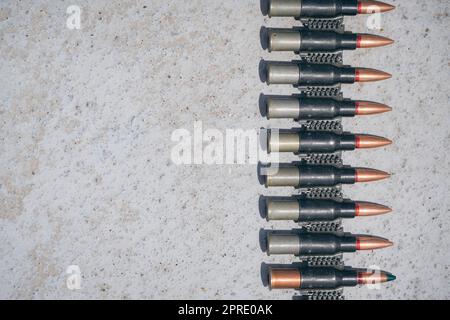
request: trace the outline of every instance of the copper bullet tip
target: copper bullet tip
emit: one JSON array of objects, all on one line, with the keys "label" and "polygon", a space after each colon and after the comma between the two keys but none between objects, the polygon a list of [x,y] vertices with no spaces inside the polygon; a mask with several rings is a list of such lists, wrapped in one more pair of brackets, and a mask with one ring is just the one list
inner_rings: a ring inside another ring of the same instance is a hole
[{"label": "copper bullet tip", "polygon": [[390,174],[380,170],[365,168],[358,168],[354,171],[356,171],[356,182],[368,182],[381,180],[390,177]]},{"label": "copper bullet tip", "polygon": [[355,75],[355,81],[358,82],[369,82],[385,80],[391,78],[392,76],[391,74],[381,71],[373,69],[365,68],[356,68]]},{"label": "copper bullet tip", "polygon": [[392,108],[386,105],[379,103],[367,101],[357,101],[356,104],[356,115],[370,115],[383,113],[392,111]]},{"label": "copper bullet tip", "polygon": [[380,215],[392,212],[392,209],[386,206],[374,203],[366,202],[356,202],[356,211],[355,215],[358,216],[373,216]]},{"label": "copper bullet tip", "polygon": [[366,270],[368,271],[364,271],[358,272],[357,277],[358,284],[375,284],[387,282],[392,281],[396,279],[396,277],[390,273],[384,271],[374,270]]},{"label": "copper bullet tip", "polygon": [[385,248],[392,246],[393,246],[393,242],[390,241],[386,239],[380,237],[370,236],[357,236],[356,245],[356,249],[359,250],[373,250]]},{"label": "copper bullet tip", "polygon": [[389,45],[395,42],[394,41],[394,40],[384,37],[376,35],[366,34],[358,34],[357,37],[357,48],[371,48],[385,46]]},{"label": "copper bullet tip", "polygon": [[297,269],[276,269],[274,268],[269,270],[269,283],[271,289],[299,289],[301,285],[301,272]]},{"label": "copper bullet tip", "polygon": [[358,13],[361,14],[365,14],[380,13],[390,11],[396,8],[395,7],[395,6],[382,2],[378,1],[365,0],[363,1],[358,1]]},{"label": "copper bullet tip", "polygon": [[383,137],[376,136],[372,135],[356,135],[356,148],[375,148],[384,146],[392,144],[392,141]]}]

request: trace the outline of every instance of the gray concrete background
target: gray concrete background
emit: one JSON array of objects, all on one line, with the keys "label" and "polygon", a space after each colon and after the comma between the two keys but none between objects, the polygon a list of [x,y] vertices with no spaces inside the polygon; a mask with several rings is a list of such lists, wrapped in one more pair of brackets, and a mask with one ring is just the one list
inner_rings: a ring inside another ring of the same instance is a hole
[{"label": "gray concrete background", "polygon": [[[259,1],[226,0],[166,1],[2,1],[0,5],[1,66],[0,109],[0,298],[90,298],[281,299],[290,299],[292,291],[270,292],[260,281],[261,262],[289,262],[289,259],[269,258],[259,249],[259,228],[289,228],[295,225],[268,223],[257,214],[259,194],[290,194],[292,190],[268,191],[259,185],[255,165],[177,166],[170,161],[171,131],[180,128],[192,129],[194,120],[202,121],[205,128],[226,128],[293,127],[294,123],[286,121],[267,121],[258,114],[259,93],[288,94],[295,90],[281,86],[269,88],[258,79],[259,59],[290,60],[294,55],[264,52],[259,44],[260,26],[292,26],[294,19],[267,19],[261,15]],[[387,149],[355,152],[344,156],[348,164],[374,167],[392,172],[394,176],[389,181],[344,188],[349,197],[389,204],[396,210],[392,215],[345,222],[346,231],[384,236],[395,241],[396,247],[387,250],[346,256],[347,263],[356,267],[377,265],[396,274],[399,280],[378,290],[346,289],[347,298],[372,299],[449,298],[450,227],[449,172],[449,53],[450,1],[396,0],[397,10],[383,16],[381,32],[366,30],[366,17],[348,18],[345,25],[354,31],[378,33],[397,39],[392,47],[346,53],[345,62],[356,66],[373,67],[393,73],[394,79],[374,84],[345,86],[346,97],[384,102],[395,108],[392,113],[375,117],[345,120],[345,128],[350,131],[377,134],[392,138],[396,144]],[[71,291],[66,288],[66,267],[78,264],[83,277],[81,290]],[[66,8],[73,3],[82,7],[82,30],[68,30]]]}]

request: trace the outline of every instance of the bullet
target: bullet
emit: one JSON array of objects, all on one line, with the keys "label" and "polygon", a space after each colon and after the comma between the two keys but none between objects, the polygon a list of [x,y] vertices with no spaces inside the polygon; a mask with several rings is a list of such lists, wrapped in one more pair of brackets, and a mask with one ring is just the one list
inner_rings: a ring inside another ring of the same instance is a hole
[{"label": "bullet", "polygon": [[325,233],[292,232],[281,234],[269,233],[267,237],[267,255],[288,255],[303,256],[314,255],[318,256],[333,255],[340,253],[351,253],[363,250],[375,250],[389,247],[394,244],[390,241],[383,238],[371,236],[362,236],[349,234]]},{"label": "bullet", "polygon": [[385,3],[377,1],[338,0],[270,0],[268,13],[269,17],[283,17],[306,18],[334,18],[340,16],[353,16],[359,14],[366,14],[386,12],[394,9],[395,7]]},{"label": "bullet", "polygon": [[356,202],[356,205],[355,210],[356,208],[355,216],[375,216],[384,214],[388,213],[392,211],[390,208],[379,204],[368,202]]},{"label": "bullet", "polygon": [[314,165],[292,164],[280,164],[277,166],[273,166],[266,168],[265,177],[265,183],[266,187],[291,187],[298,188],[321,187],[329,187],[341,184],[353,184],[361,182],[368,182],[381,180],[390,177],[388,173],[378,170],[365,168],[339,167],[328,165]]},{"label": "bullet", "polygon": [[357,101],[356,104],[356,110],[355,114],[358,115],[370,115],[383,113],[392,111],[392,108],[389,107],[383,104],[378,103],[374,102],[364,101]]},{"label": "bullet", "polygon": [[338,100],[331,98],[312,98],[293,96],[272,96],[267,98],[266,102],[267,116],[268,119],[283,118],[288,118],[296,120],[331,120],[342,117],[353,117],[361,115],[373,115],[391,111],[392,109],[384,104],[366,101]]},{"label": "bullet", "polygon": [[385,146],[393,143],[385,138],[371,135],[355,134],[337,134],[332,132],[318,131],[295,131],[283,132],[277,129],[268,130],[267,141],[267,149],[269,153],[276,152],[292,152],[296,154],[317,153],[332,153],[338,151],[354,150],[361,148],[375,148]]},{"label": "bullet", "polygon": [[384,37],[376,35],[366,34],[359,34],[357,35],[356,46],[358,48],[372,48],[390,45],[390,44],[394,43],[394,40]]},{"label": "bullet", "polygon": [[332,290],[344,287],[354,287],[358,285],[377,284],[392,281],[397,278],[393,275],[385,271],[377,270],[370,270],[346,268],[342,269],[331,267],[298,267],[296,268],[270,268],[269,273],[269,284],[271,289],[289,289],[314,290],[318,289],[327,290]]},{"label": "bullet", "polygon": [[355,73],[355,82],[372,82],[384,80],[388,79],[392,77],[390,74],[385,72],[373,69],[365,68],[356,68]]},{"label": "bullet", "polygon": [[373,250],[386,248],[392,246],[393,244],[392,242],[386,239],[380,237],[368,236],[356,236],[356,249],[357,251],[366,250]]},{"label": "bullet", "polygon": [[364,68],[342,67],[326,64],[313,64],[293,62],[267,62],[267,84],[290,84],[295,86],[300,85],[321,85],[325,86],[345,83],[366,82],[378,81],[388,79],[391,75],[379,70]]},{"label": "bullet", "polygon": [[355,169],[355,181],[358,182],[369,182],[381,180],[385,179],[391,176],[390,175],[390,174],[379,170],[366,168],[359,168]]},{"label": "bullet", "polygon": [[388,213],[392,211],[389,207],[375,203],[358,201],[339,201],[328,199],[311,199],[295,197],[287,198],[276,198],[272,197],[266,199],[265,214],[268,221],[277,220],[292,220],[296,222],[331,221],[343,218],[350,218],[380,215]]},{"label": "bullet", "polygon": [[392,141],[388,139],[382,137],[371,135],[355,135],[355,147],[358,148],[376,148],[392,144]]},{"label": "bullet", "polygon": [[269,51],[284,51],[305,52],[313,52],[317,51],[324,52],[324,51],[333,52],[340,50],[354,50],[358,48],[370,48],[384,46],[394,43],[393,40],[380,36],[367,34],[341,33],[333,31],[316,31],[305,29],[276,29],[270,28],[267,33],[268,39],[268,47]]},{"label": "bullet", "polygon": [[364,1],[358,1],[358,14],[366,14],[381,13],[390,11],[396,8],[395,7],[395,6],[382,2],[378,1],[371,1],[368,0]]}]

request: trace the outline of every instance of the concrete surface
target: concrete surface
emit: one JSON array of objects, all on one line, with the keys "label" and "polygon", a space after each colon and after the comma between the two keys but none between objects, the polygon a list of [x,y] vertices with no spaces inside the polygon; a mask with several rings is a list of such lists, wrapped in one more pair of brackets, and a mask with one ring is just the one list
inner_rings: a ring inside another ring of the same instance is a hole
[{"label": "concrete surface", "polygon": [[[205,128],[226,128],[293,127],[293,121],[266,121],[258,114],[259,93],[285,94],[294,92],[293,88],[278,86],[269,88],[258,79],[259,59],[286,60],[293,58],[291,54],[267,53],[260,47],[259,34],[261,26],[292,26],[294,19],[269,19],[261,14],[259,1],[228,0],[166,1],[28,1],[2,1],[0,5],[1,66],[0,147],[0,298],[51,299],[93,298],[290,299],[292,291],[271,292],[261,284],[260,270],[261,262],[287,262],[291,259],[268,258],[261,250],[258,236],[261,228],[291,228],[291,223],[268,223],[257,214],[259,194],[290,194],[292,190],[266,190],[257,183],[256,165],[202,165],[176,166],[170,159],[173,130],[183,128],[193,131],[193,121],[202,121]],[[394,172],[389,181],[344,188],[349,197],[392,205],[396,212],[389,216],[346,221],[345,230],[384,236],[395,241],[396,247],[382,251],[346,256],[347,264],[359,267],[376,265],[397,275],[398,280],[377,290],[346,289],[346,297],[361,299],[435,299],[450,298],[449,274],[450,214],[448,145],[450,136],[449,107],[450,60],[449,51],[450,1],[396,0],[397,10],[383,16],[381,32],[366,30],[366,17],[347,18],[346,26],[354,31],[378,33],[398,40],[395,46],[347,53],[344,60],[349,64],[377,68],[395,74],[392,80],[374,84],[345,86],[346,97],[384,102],[395,108],[391,114],[345,121],[346,130],[383,135],[396,141],[391,148],[350,153],[344,157],[348,164],[369,166]],[[72,265],[79,266],[82,277],[81,290],[68,290],[66,269]],[[68,6],[74,4],[81,8],[81,30],[70,30],[66,25]]]}]

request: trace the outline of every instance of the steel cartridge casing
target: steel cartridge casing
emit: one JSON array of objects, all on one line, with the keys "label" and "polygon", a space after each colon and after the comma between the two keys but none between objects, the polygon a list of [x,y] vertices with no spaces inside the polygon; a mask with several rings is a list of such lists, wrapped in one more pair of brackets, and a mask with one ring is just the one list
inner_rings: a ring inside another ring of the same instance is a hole
[{"label": "steel cartridge casing", "polygon": [[352,33],[340,33],[332,31],[317,31],[294,29],[269,29],[267,34],[268,36],[268,47],[269,51],[289,51],[300,52],[304,51],[308,52],[321,51],[328,51],[333,52],[339,50],[353,50],[357,48],[357,35]]},{"label": "steel cartridge casing", "polygon": [[300,17],[301,15],[301,0],[269,0],[269,8],[268,13],[269,17]]},{"label": "steel cartridge casing", "polygon": [[318,119],[316,120],[334,119],[338,117],[353,117],[356,113],[356,105],[355,101],[345,100],[340,101],[332,98],[314,98],[294,97],[268,97],[266,101],[267,115],[267,119],[284,118],[288,118],[296,120],[307,120]]},{"label": "steel cartridge casing", "polygon": [[288,118],[298,120],[300,117],[300,108],[301,110],[300,103],[300,99],[295,97],[268,97],[266,101],[266,115],[268,119],[278,119]]},{"label": "steel cartridge casing", "polygon": [[268,255],[277,255],[286,254],[299,256],[306,255],[332,255],[345,252],[355,252],[357,249],[356,245],[357,241],[355,236],[349,235],[341,235],[321,233],[308,233],[286,234],[278,234],[270,233],[267,238],[267,251]]},{"label": "steel cartridge casing", "polygon": [[277,129],[276,131],[270,130],[267,133],[267,149],[268,153],[277,152],[298,152],[300,145],[300,135],[294,132],[286,133],[280,133]]},{"label": "steel cartridge casing", "polygon": [[266,218],[268,221],[277,220],[292,220],[297,222],[301,219],[300,216],[301,209],[300,208],[300,202],[298,199],[288,200],[282,200],[266,199],[265,211]]},{"label": "steel cartridge casing", "polygon": [[267,169],[265,179],[265,183],[266,187],[280,187],[289,186],[297,188],[300,183],[300,172],[298,166],[284,166],[275,168],[271,167]]},{"label": "steel cartridge casing", "polygon": [[331,132],[310,132],[306,131],[302,132],[280,132],[277,130],[270,130],[268,134],[267,148],[269,153],[274,152],[292,152],[297,154],[302,153],[332,153],[341,150],[354,150],[356,147],[356,136],[352,134],[341,134],[341,135]]},{"label": "steel cartridge casing", "polygon": [[331,85],[335,85],[341,83],[354,83],[356,78],[355,77],[356,73],[355,68],[349,67],[338,67],[333,65],[319,64],[295,63],[272,63],[267,64],[267,82],[269,85],[274,84],[308,85],[322,85],[326,86]]},{"label": "steel cartridge casing", "polygon": [[351,218],[355,217],[356,210],[356,206],[355,202],[349,201],[341,202],[325,199],[311,199],[303,198],[281,199],[272,199],[268,198],[266,201],[266,216],[267,220],[292,220],[298,222],[321,221],[333,221],[339,218]]},{"label": "steel cartridge casing", "polygon": [[336,17],[342,15],[356,15],[358,12],[358,5],[357,0],[269,0],[269,11],[268,13],[270,17],[292,17],[299,18],[306,17],[327,18]]},{"label": "steel cartridge casing", "polygon": [[355,169],[346,167],[340,168],[332,166],[312,165],[291,165],[287,166],[282,166],[275,168],[268,168],[266,178],[266,187],[289,187],[289,186],[297,188],[304,187],[317,187],[334,186],[340,184],[352,184],[356,182]]},{"label": "steel cartridge casing", "polygon": [[267,84],[290,84],[295,85],[299,84],[300,80],[300,70],[299,65],[292,63],[269,63],[267,67]]}]

